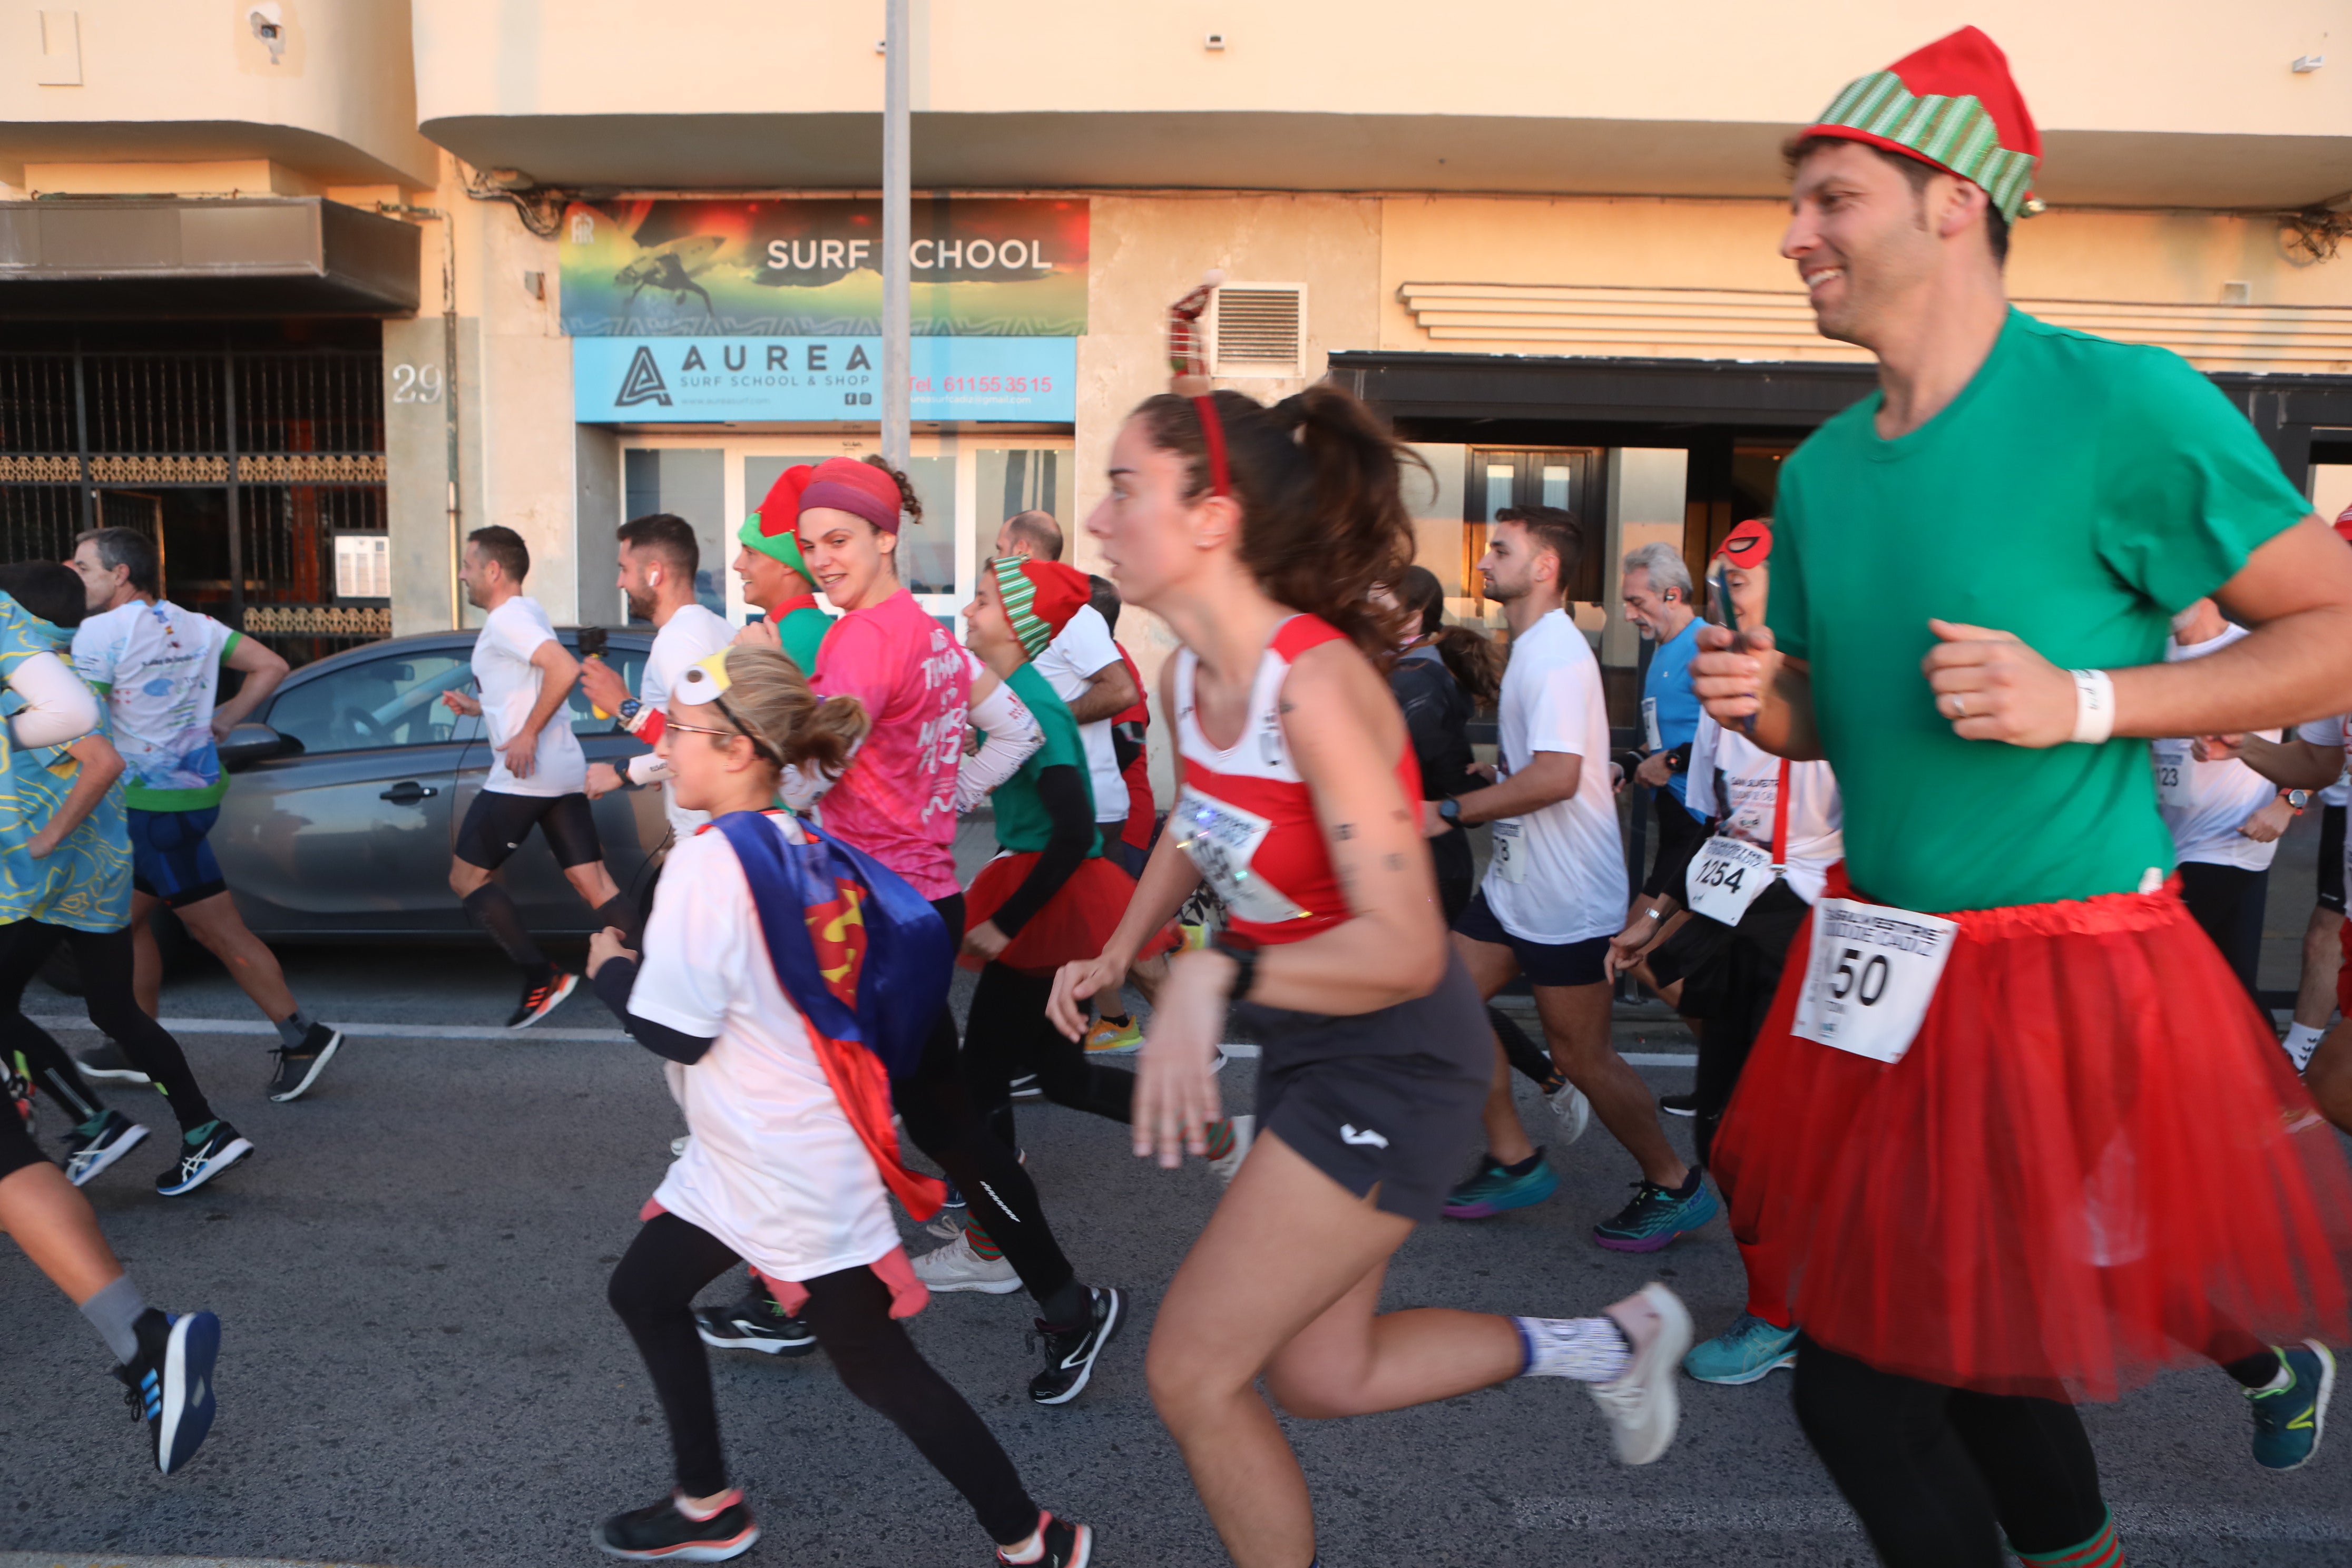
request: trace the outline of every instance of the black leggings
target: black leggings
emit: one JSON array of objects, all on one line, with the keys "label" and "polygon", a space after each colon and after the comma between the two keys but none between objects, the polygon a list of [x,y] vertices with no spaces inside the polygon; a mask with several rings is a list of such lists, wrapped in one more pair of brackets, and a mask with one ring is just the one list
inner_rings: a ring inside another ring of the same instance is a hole
[{"label": "black leggings", "polygon": [[73,952],[84,990],[85,1005],[90,1021],[121,1047],[126,1058],[163,1094],[184,1133],[215,1120],[177,1041],[137,1005],[132,980],[133,935],[130,927],[98,934],[33,920],[0,926],[0,1049],[22,1057],[35,1083],[51,1092],[78,1121],[86,1121],[103,1108],[62,1047],[21,1011],[26,987],[61,942]]},{"label": "black leggings", "polygon": [[[863,1265],[808,1280],[803,1315],[852,1394],[892,1421],[971,1505],[982,1526],[999,1545],[1018,1544],[1035,1530],[1039,1514],[1008,1457],[971,1406],[919,1354],[899,1323],[889,1316],[890,1289]],[[666,1212],[645,1224],[610,1278],[607,1300],[629,1331],[653,1379],[670,1433],[678,1488],[688,1496],[708,1497],[728,1489],[706,1351],[697,1331],[690,1303],[703,1286],[740,1261],[730,1247],[698,1226]]]},{"label": "black leggings", "polygon": [[1066,1038],[1045,1015],[1053,986],[1053,976],[1031,976],[992,962],[982,970],[968,1020],[963,1058],[972,1092],[992,1132],[1005,1146],[1018,1150],[1009,1087],[1014,1076],[1034,1071],[1043,1094],[1054,1102],[1128,1124],[1131,1119],[1134,1073],[1088,1060],[1082,1044]]},{"label": "black leggings", "polygon": [[[943,1169],[963,1195],[970,1210],[1014,1268],[1028,1292],[1043,1306],[1075,1285],[1075,1271],[1053,1237],[1035,1187],[1010,1146],[990,1131],[964,1074],[952,1011],[943,1005],[914,1074],[892,1080],[893,1100],[908,1140]],[[932,903],[959,940],[963,929],[963,897],[960,894]],[[1055,1321],[1072,1321],[1066,1310]]]},{"label": "black leggings", "polygon": [[2268,871],[2200,862],[2181,862],[2179,868],[2184,901],[2197,924],[2210,936],[2258,1007],[2262,1005],[2257,978],[2266,909]]},{"label": "black leggings", "polygon": [[1970,1393],[1875,1370],[1801,1336],[1792,1405],[1808,1439],[1863,1524],[1886,1568],[2000,1568],[2004,1537],[2018,1552],[2052,1552],[2080,1545],[2104,1530],[2107,1515],[2090,1445],[2074,1406],[2044,1399]]}]

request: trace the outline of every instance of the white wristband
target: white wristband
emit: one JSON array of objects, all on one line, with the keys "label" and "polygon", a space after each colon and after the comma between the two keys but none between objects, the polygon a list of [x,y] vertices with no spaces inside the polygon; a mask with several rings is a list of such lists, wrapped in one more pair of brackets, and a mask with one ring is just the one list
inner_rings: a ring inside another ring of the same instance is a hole
[{"label": "white wristband", "polygon": [[2112,680],[2105,671],[2095,669],[2076,669],[2069,671],[2077,690],[2077,710],[2071,742],[2099,745],[2110,738],[2115,721],[2115,702]]}]

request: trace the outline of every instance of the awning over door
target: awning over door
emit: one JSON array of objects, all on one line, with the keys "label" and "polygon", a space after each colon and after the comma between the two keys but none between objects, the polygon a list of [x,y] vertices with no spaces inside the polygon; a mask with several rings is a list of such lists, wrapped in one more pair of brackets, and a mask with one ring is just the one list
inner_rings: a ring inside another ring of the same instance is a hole
[{"label": "awning over door", "polygon": [[0,203],[0,317],[170,318],[406,314],[418,306],[420,234],[409,224],[320,198],[73,198]]}]

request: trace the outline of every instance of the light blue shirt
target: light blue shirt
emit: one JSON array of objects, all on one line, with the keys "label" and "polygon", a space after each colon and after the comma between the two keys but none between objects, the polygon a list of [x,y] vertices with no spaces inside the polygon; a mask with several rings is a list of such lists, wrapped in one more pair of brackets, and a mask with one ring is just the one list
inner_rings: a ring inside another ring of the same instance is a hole
[{"label": "light blue shirt", "polygon": [[[1702,707],[1693,689],[1689,666],[1696,652],[1702,618],[1695,616],[1677,636],[1661,644],[1654,654],[1645,678],[1643,703],[1644,745],[1656,750],[1671,750],[1695,740]],[[1666,784],[1679,805],[1686,802],[1687,773],[1675,772]]]}]

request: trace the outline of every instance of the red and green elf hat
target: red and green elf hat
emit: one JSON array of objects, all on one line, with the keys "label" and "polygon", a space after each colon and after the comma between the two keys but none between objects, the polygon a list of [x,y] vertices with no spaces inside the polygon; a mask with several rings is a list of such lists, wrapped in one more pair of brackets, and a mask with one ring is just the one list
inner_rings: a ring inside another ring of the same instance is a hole
[{"label": "red and green elf hat", "polygon": [[1014,556],[999,556],[992,562],[1007,620],[1031,658],[1038,658],[1077,612],[1090,602],[1090,585],[1085,574],[1058,562],[1039,562]]},{"label": "red and green elf hat", "polygon": [[2042,150],[2040,135],[2000,47],[1982,30],[1967,26],[1883,69],[1851,82],[1800,136],[1851,139],[1904,154],[1979,185],[2011,223],[2042,209],[2031,189]]},{"label": "red and green elf hat", "polygon": [[739,542],[779,561],[814,584],[814,578],[797,542],[796,527],[802,495],[815,469],[804,464],[785,468],[757,509],[745,520],[739,531]]}]

